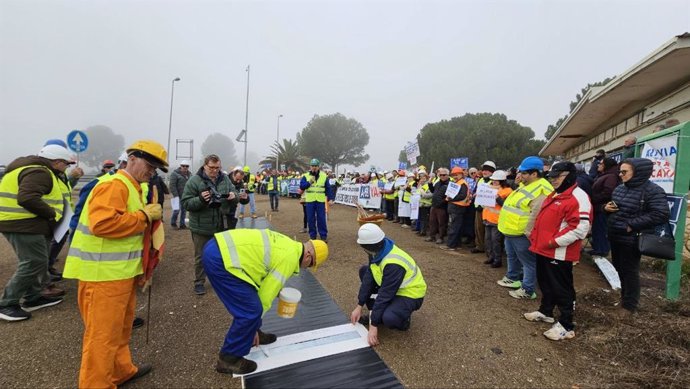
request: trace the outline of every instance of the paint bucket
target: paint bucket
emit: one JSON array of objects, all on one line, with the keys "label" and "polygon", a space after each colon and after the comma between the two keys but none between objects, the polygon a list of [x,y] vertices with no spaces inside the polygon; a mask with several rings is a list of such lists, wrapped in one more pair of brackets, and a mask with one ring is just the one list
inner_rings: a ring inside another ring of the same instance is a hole
[{"label": "paint bucket", "polygon": [[298,304],[301,298],[301,292],[296,289],[287,287],[282,289],[279,295],[279,301],[277,309],[277,316],[285,318],[293,318],[296,312]]}]

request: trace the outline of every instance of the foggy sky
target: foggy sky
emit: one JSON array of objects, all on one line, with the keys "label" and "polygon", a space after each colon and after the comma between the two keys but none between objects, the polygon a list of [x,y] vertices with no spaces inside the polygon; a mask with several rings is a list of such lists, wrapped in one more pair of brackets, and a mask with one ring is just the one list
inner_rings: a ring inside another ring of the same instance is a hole
[{"label": "foggy sky", "polygon": [[[0,163],[8,163],[17,156],[36,153],[47,138],[64,138],[70,130],[102,124],[125,136],[126,144],[143,137],[167,143],[171,79],[181,77],[176,86],[172,138],[194,138],[197,150],[210,132],[223,132],[233,140],[244,126],[247,74],[244,69],[251,64],[248,149],[263,158],[276,138],[277,117],[281,113],[280,136],[293,139],[313,116],[338,112],[361,122],[370,133],[369,160],[360,170],[373,165],[389,169],[397,165],[398,152],[427,123],[476,112],[499,112],[533,129],[540,138],[548,125],[567,113],[568,105],[583,86],[623,72],[668,40],[690,29],[690,1],[405,1],[48,1],[0,1]],[[236,143],[237,158],[242,159],[244,145]],[[113,159],[122,151],[113,150]]]}]

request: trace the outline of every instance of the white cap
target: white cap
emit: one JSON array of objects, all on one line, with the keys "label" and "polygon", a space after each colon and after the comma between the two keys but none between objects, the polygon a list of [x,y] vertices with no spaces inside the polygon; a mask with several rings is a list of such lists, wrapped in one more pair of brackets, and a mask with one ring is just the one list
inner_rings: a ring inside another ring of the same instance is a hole
[{"label": "white cap", "polygon": [[391,173],[386,173],[385,177],[386,179],[390,179],[393,178],[393,174]]},{"label": "white cap", "polygon": [[370,176],[372,178],[376,177],[376,173],[371,173]]},{"label": "white cap", "polygon": [[507,173],[503,170],[497,170],[495,171],[494,171],[490,178],[492,180],[507,180]]},{"label": "white cap", "polygon": [[233,172],[237,171],[241,171],[244,172],[243,169],[243,167],[238,165],[239,166],[236,166],[233,170]]},{"label": "white cap", "polygon": [[189,161],[185,160],[183,160],[180,162],[180,166],[186,165],[184,166],[190,166],[190,165]]},{"label": "white cap", "polygon": [[416,175],[412,172],[408,172],[407,175],[408,178],[413,177]]},{"label": "white cap", "polygon": [[367,223],[359,227],[358,234],[357,244],[373,244],[381,242],[385,238],[385,234],[379,226],[375,224],[371,223]]},{"label": "white cap", "polygon": [[425,170],[421,169],[423,170],[419,170],[418,173],[419,175],[424,174],[424,175],[428,175],[428,174]]},{"label": "white cap", "polygon": [[70,164],[74,164],[73,155],[64,147],[54,144],[50,144],[43,147],[40,151],[38,155],[41,157],[51,160],[62,160],[66,161]]},{"label": "white cap", "polygon": [[489,160],[490,161],[486,161],[482,164],[482,168],[484,166],[489,166],[493,168],[494,169],[496,169],[496,166],[494,162]]}]

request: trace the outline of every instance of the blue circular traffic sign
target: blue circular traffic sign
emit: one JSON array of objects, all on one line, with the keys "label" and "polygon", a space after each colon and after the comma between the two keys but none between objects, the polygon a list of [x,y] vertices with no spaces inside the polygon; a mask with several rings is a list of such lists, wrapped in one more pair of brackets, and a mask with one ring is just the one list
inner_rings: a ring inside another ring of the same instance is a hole
[{"label": "blue circular traffic sign", "polygon": [[80,153],[86,150],[88,146],[88,139],[87,135],[83,132],[78,130],[74,130],[69,133],[67,139],[67,144],[70,149],[75,152]]}]

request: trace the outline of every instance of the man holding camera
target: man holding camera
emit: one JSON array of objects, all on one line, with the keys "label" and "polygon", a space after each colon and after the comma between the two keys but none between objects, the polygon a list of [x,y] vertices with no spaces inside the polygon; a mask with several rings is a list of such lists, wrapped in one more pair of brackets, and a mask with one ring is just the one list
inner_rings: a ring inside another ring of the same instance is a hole
[{"label": "man holding camera", "polygon": [[201,257],[204,245],[212,238],[214,234],[225,230],[224,216],[229,214],[231,207],[236,207],[238,200],[237,190],[227,175],[221,172],[221,161],[217,155],[212,154],[205,157],[204,164],[189,180],[185,186],[181,201],[182,205],[189,213],[189,227],[191,231],[194,246],[195,266],[194,292],[198,295],[202,295],[206,293],[205,285],[206,277],[201,261]]}]

